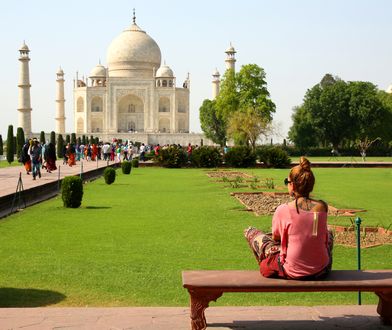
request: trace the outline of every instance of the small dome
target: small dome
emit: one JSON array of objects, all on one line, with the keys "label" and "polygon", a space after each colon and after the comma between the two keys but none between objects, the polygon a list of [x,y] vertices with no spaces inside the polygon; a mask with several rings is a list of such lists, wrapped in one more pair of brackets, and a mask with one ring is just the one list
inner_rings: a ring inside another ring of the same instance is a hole
[{"label": "small dome", "polygon": [[170,78],[174,77],[173,71],[172,71],[170,67],[165,64],[158,69],[156,73],[156,77],[161,77]]},{"label": "small dome", "polygon": [[23,44],[20,48],[19,51],[29,51],[29,49],[27,45],[26,45],[24,41]]},{"label": "small dome", "polygon": [[215,76],[220,76],[220,74],[218,70],[217,69],[216,67],[212,75]]},{"label": "small dome", "polygon": [[386,90],[387,93],[391,93],[392,95],[392,83]]},{"label": "small dome", "polygon": [[231,43],[230,44],[229,48],[224,52],[228,53],[236,53],[235,49],[234,48]]},{"label": "small dome", "polygon": [[90,74],[90,78],[97,77],[106,77],[106,71],[105,67],[100,64],[99,64],[95,67],[93,68]]}]

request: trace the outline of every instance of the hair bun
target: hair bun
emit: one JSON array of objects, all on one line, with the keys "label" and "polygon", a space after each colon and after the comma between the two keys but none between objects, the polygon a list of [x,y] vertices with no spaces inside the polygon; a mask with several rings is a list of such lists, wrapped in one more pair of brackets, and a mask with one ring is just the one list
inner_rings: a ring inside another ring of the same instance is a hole
[{"label": "hair bun", "polygon": [[299,164],[302,170],[305,171],[310,171],[310,163],[308,159],[304,157],[301,157],[300,160]]}]

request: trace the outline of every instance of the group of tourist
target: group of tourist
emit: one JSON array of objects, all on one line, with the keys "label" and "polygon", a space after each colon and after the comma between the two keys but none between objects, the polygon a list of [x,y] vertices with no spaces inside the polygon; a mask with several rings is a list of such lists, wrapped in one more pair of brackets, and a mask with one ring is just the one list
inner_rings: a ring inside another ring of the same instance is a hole
[{"label": "group of tourist", "polygon": [[54,144],[50,142],[45,143],[47,144],[42,144],[35,138],[31,139],[27,139],[25,143],[22,148],[19,161],[23,164],[28,175],[32,173],[33,180],[36,180],[37,175],[41,179],[41,168],[46,169],[46,171],[50,173],[57,169],[56,162],[56,150]]}]

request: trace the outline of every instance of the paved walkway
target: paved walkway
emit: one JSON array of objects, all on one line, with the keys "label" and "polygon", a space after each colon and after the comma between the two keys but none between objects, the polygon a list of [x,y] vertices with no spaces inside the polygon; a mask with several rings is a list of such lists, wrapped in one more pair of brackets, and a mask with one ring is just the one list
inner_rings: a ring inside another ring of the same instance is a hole
[{"label": "paved walkway", "polygon": [[[49,308],[6,308],[0,309],[0,329],[19,329],[32,330],[61,329],[92,329],[96,330],[105,329],[175,330],[190,329],[189,309],[178,307],[160,307],[114,308]],[[238,329],[253,330],[260,329],[273,330],[277,329],[300,330],[321,329],[319,330],[340,329],[391,329],[381,324],[377,314],[375,305],[366,305],[364,306],[347,306],[283,307],[211,307],[206,310],[206,317],[209,325],[208,329],[220,330],[225,329]]]},{"label": "paved walkway", "polygon": [[[57,161],[56,163],[58,170],[49,173],[41,169],[42,177],[35,180],[33,180],[32,175],[27,175],[23,166],[13,166],[0,169],[0,197],[15,193],[20,173],[21,173],[24,190],[25,190],[47,183],[56,181],[60,178],[71,175],[79,174],[81,171],[86,172],[97,168],[106,167],[108,162],[102,160],[98,161],[78,161],[76,165],[71,167],[67,165],[63,165],[62,161]],[[110,162],[111,165],[114,162]]]}]

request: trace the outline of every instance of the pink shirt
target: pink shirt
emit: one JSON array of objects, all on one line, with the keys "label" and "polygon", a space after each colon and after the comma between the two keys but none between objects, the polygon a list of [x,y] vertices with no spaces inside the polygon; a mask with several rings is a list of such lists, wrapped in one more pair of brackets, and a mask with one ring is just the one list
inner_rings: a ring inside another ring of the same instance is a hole
[{"label": "pink shirt", "polygon": [[327,248],[328,244],[327,213],[323,212],[304,211],[300,209],[298,214],[296,208],[284,203],[278,207],[274,214],[272,222],[272,232],[274,236],[281,238],[281,246],[280,259],[286,274],[292,278],[296,278],[316,274],[328,265],[329,261],[329,257]]}]

